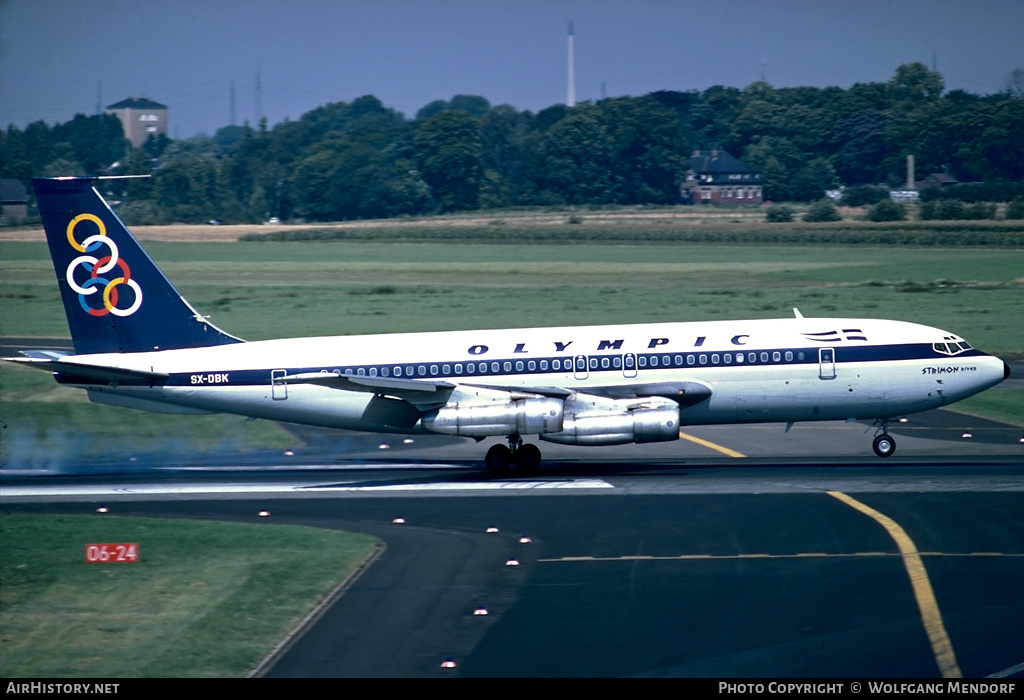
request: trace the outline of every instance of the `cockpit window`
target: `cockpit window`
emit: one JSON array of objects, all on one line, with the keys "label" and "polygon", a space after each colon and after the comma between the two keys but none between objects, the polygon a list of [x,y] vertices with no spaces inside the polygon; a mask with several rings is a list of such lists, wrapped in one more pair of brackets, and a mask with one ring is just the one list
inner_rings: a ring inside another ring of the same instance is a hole
[{"label": "cockpit window", "polygon": [[963,341],[954,341],[948,337],[945,339],[951,342],[933,343],[933,350],[938,353],[946,355],[955,355],[972,349],[972,346]]}]

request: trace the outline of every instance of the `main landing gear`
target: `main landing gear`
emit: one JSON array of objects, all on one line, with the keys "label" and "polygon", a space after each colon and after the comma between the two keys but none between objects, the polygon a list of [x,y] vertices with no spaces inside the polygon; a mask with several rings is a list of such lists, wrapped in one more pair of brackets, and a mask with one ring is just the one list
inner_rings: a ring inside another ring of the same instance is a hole
[{"label": "main landing gear", "polygon": [[873,450],[878,457],[887,458],[895,454],[896,446],[895,440],[888,434],[888,425],[891,419],[881,419],[878,423],[881,433],[874,438],[873,445]]},{"label": "main landing gear", "polygon": [[491,474],[496,476],[506,474],[511,464],[515,464],[520,474],[534,474],[538,470],[541,460],[541,452],[534,444],[523,444],[521,437],[517,434],[508,436],[508,446],[499,444],[491,447],[485,455],[485,466]]}]

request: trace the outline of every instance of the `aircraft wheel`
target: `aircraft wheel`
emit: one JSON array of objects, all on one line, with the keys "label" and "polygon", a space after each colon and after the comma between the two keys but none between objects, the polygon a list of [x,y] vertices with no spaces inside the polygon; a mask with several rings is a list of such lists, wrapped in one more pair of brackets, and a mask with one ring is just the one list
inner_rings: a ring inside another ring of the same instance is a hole
[{"label": "aircraft wheel", "polygon": [[884,458],[890,457],[894,454],[896,447],[894,439],[889,434],[883,434],[875,437],[873,444],[873,449],[877,456]]},{"label": "aircraft wheel", "polygon": [[491,447],[487,452],[485,456],[485,465],[488,471],[493,475],[497,476],[506,473],[512,458],[511,452],[507,446],[502,444],[498,444]]},{"label": "aircraft wheel", "polygon": [[541,461],[541,453],[538,447],[532,444],[526,444],[516,451],[514,458],[519,471],[524,474],[533,474],[537,472]]}]

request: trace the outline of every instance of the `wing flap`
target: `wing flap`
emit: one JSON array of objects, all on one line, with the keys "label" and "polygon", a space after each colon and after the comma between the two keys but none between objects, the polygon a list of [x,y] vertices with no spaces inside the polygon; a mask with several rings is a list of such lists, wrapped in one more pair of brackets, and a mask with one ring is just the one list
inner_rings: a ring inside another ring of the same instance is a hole
[{"label": "wing flap", "polygon": [[660,382],[610,386],[606,387],[587,387],[582,393],[588,393],[609,398],[618,399],[658,397],[675,401],[682,407],[694,405],[708,399],[712,394],[712,389],[703,383],[694,381],[684,381],[680,382]]},{"label": "wing flap", "polygon": [[442,406],[446,403],[456,385],[445,381],[428,381],[394,378],[356,376],[320,372],[322,373],[303,373],[285,376],[274,380],[282,383],[311,384],[341,390],[370,393],[399,398],[409,403],[421,411],[430,410]]}]

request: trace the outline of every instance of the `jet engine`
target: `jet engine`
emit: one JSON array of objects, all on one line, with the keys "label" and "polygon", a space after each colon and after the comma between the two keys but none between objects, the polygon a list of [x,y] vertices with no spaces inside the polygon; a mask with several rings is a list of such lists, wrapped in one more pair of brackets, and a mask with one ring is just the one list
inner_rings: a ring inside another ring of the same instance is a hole
[{"label": "jet engine", "polygon": [[563,430],[564,403],[561,399],[545,397],[540,395],[478,388],[460,387],[451,396],[445,406],[425,414],[422,419],[422,426],[429,431],[452,435],[475,437],[539,434],[557,432]]},{"label": "jet engine", "polygon": [[659,398],[625,399],[614,400],[597,397],[577,395],[575,399],[566,402],[563,430],[539,435],[541,440],[562,444],[592,446],[671,441],[679,438],[679,404],[672,400]]}]

